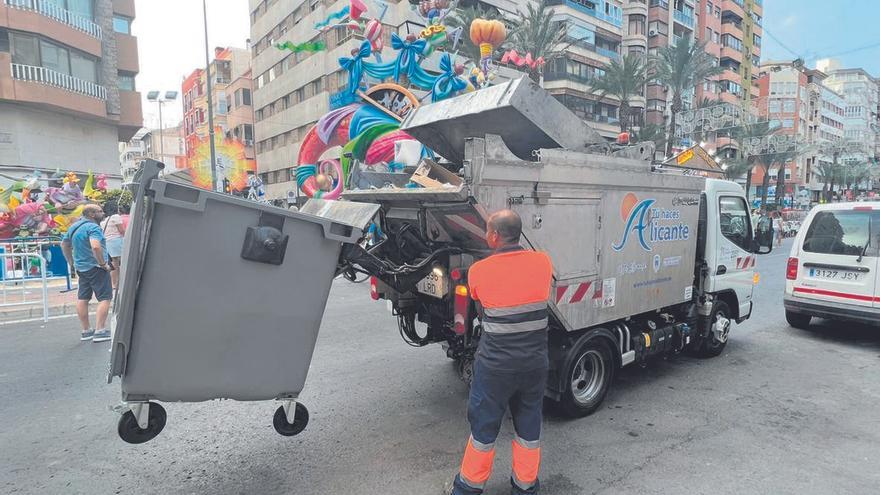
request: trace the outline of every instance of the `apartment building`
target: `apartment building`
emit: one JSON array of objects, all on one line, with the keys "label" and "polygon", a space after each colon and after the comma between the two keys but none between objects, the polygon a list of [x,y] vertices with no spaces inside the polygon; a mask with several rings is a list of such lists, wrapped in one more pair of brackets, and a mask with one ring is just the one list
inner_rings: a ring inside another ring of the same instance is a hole
[{"label": "apartment building", "polygon": [[828,75],[826,82],[827,86],[843,96],[845,103],[845,122],[846,126],[845,139],[850,142],[862,144],[858,149],[853,151],[852,158],[861,161],[875,160],[880,159],[880,78],[875,78],[861,68],[843,68],[838,61],[831,59],[825,59],[817,62],[817,67]]},{"label": "apartment building", "polygon": [[132,23],[135,18],[134,0],[1,0],[0,5],[0,172],[18,176],[38,170],[52,174],[56,169],[75,171],[84,175],[89,170],[108,175],[111,185],[121,182],[119,142],[129,142],[143,124],[141,97],[136,90],[134,81],[139,69],[137,39],[132,34]]},{"label": "apartment building", "polygon": [[[215,130],[225,135],[238,138],[246,143],[247,158],[254,158],[253,137],[253,119],[251,65],[250,51],[242,48],[217,47],[214,53],[214,58],[211,63],[213,117]],[[186,156],[193,156],[198,143],[209,135],[208,120],[207,83],[205,69],[197,68],[184,79],[181,87],[183,110],[183,128]]]},{"label": "apartment building", "polygon": [[[650,0],[648,12],[648,52],[655,55],[662,47],[673,46],[686,35],[706,44],[706,51],[717,59],[716,64],[724,68],[724,72],[698,85],[693,93],[685,98],[691,106],[704,100],[724,102],[744,106],[754,112],[756,107],[758,67],[760,63],[763,11],[762,0]],[[646,91],[647,105],[646,122],[653,124],[663,124],[668,122],[671,96],[665,88],[656,84],[649,84]],[[722,150],[731,144],[728,140],[720,139],[717,144],[709,145]]]}]

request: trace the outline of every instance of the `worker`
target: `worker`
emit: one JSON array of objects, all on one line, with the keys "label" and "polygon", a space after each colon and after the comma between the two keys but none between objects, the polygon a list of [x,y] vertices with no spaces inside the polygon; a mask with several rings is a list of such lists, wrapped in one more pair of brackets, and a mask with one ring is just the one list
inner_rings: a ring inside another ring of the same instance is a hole
[{"label": "worker", "polygon": [[542,420],[542,407],[549,363],[547,338],[548,320],[548,306],[553,270],[550,258],[545,253],[523,250],[519,245],[522,226],[521,218],[513,210],[502,210],[492,215],[488,221],[486,239],[494,254],[474,264],[468,272],[468,287],[471,298],[481,306],[482,335],[475,358],[473,379],[468,404],[468,418],[471,430],[459,472],[445,487],[445,493],[456,495],[481,494],[491,473],[497,436],[506,411],[509,407],[516,433],[512,446],[511,493],[517,495],[539,493],[538,473],[540,462],[540,436]]}]

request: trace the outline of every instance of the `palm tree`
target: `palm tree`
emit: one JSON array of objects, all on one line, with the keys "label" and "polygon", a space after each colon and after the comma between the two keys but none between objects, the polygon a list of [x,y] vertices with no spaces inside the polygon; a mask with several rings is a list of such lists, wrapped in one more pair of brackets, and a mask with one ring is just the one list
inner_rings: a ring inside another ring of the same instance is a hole
[{"label": "palm tree", "polygon": [[460,52],[466,57],[477,64],[481,58],[479,46],[473,44],[468,34],[472,21],[476,19],[502,20],[499,12],[494,9],[485,9],[479,6],[483,4],[477,4],[477,6],[471,6],[455,9],[446,19],[447,25],[453,28],[461,27],[463,31],[460,43]]},{"label": "palm tree", "polygon": [[739,146],[741,159],[748,163],[746,188],[747,194],[751,186],[751,171],[756,166],[760,166],[763,170],[762,193],[762,206],[766,207],[768,191],[770,182],[770,171],[777,167],[778,174],[782,174],[784,179],[784,165],[799,156],[799,151],[775,151],[770,153],[752,154],[744,153],[748,141],[752,139],[761,139],[774,134],[779,130],[775,128],[771,128],[769,122],[760,122],[745,125],[731,129],[730,136]]},{"label": "palm tree", "polygon": [[628,54],[623,57],[621,61],[614,60],[606,66],[604,76],[595,78],[590,85],[590,92],[597,93],[600,99],[610,95],[620,100],[619,115],[619,124],[621,132],[627,132],[630,122],[630,102],[633,97],[641,96],[648,77],[648,66],[644,57],[637,54]]},{"label": "palm tree", "polygon": [[[555,13],[554,9],[548,6],[546,0],[540,0],[536,2],[528,2],[526,12],[517,10],[518,24],[509,37],[511,46],[516,50],[532,54],[533,59],[543,58],[545,63],[549,63],[563,54],[565,47],[564,40],[567,35],[568,25],[565,21],[554,20]],[[536,82],[540,82],[541,66],[536,66],[535,68],[527,67],[529,77]]]},{"label": "palm tree", "polygon": [[667,88],[672,94],[672,100],[666,153],[669,154],[673,145],[676,119],[676,114],[684,109],[683,95],[708,78],[719,74],[724,70],[719,66],[715,65],[716,58],[705,51],[705,43],[694,43],[690,36],[683,36],[675,46],[669,46],[661,48],[654,65],[653,79],[657,80]]},{"label": "palm tree", "polygon": [[635,137],[637,142],[641,142],[650,141],[654,142],[656,149],[661,149],[666,141],[665,132],[665,127],[661,124],[646,124],[641,126]]}]

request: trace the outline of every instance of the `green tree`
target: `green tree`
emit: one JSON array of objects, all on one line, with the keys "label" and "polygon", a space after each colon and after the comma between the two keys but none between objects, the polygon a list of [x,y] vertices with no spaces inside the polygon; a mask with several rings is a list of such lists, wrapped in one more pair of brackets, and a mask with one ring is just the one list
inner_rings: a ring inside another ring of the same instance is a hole
[{"label": "green tree", "polygon": [[650,141],[655,144],[655,148],[659,150],[664,146],[666,140],[665,133],[665,127],[660,124],[644,124],[636,133],[635,141],[640,142]]},{"label": "green tree", "polygon": [[666,86],[672,96],[671,113],[668,130],[668,138],[666,146],[666,153],[670,155],[674,140],[674,135],[676,120],[676,114],[684,109],[683,95],[692,90],[706,79],[721,73],[723,69],[715,64],[716,58],[705,51],[705,43],[694,43],[690,36],[683,36],[675,45],[661,48],[655,60],[653,78]]},{"label": "green tree", "polygon": [[[526,53],[531,53],[534,59],[543,58],[547,65],[563,54],[566,47],[565,40],[568,28],[568,23],[564,21],[554,20],[555,12],[553,8],[549,7],[546,0],[538,0],[540,1],[527,3],[525,11],[517,10],[517,25],[509,37],[510,44],[514,49]],[[534,68],[525,68],[528,72],[529,77],[539,83],[542,69],[539,65]]]},{"label": "green tree", "polygon": [[635,97],[642,95],[648,76],[648,65],[643,55],[629,54],[623,57],[621,61],[614,60],[605,67],[605,74],[594,79],[590,85],[590,91],[598,95],[600,99],[610,96],[617,98],[620,102],[619,113],[619,124],[621,132],[629,130],[631,110],[630,101]]},{"label": "green tree", "polygon": [[740,151],[740,159],[747,164],[747,180],[746,185],[747,195],[751,185],[751,178],[752,170],[759,165],[763,170],[762,193],[761,204],[766,207],[768,191],[770,183],[770,173],[775,167],[784,176],[784,165],[799,156],[798,151],[775,151],[767,153],[752,154],[747,152],[747,143],[754,139],[763,139],[777,133],[778,128],[771,128],[769,122],[760,122],[756,123],[750,123],[731,129],[730,138],[737,143]]},{"label": "green tree", "polygon": [[478,64],[481,57],[479,46],[475,45],[471,40],[469,34],[470,26],[473,20],[477,19],[502,20],[499,12],[495,9],[485,9],[480,6],[484,4],[476,4],[476,6],[469,6],[455,9],[446,19],[446,24],[452,28],[462,27],[462,32],[459,51],[466,57],[473,62]]}]

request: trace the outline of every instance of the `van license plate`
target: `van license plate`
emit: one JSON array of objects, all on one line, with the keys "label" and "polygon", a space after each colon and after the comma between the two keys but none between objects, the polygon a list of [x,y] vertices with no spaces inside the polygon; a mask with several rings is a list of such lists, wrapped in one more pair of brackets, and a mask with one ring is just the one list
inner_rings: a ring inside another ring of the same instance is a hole
[{"label": "van license plate", "polygon": [[440,299],[444,298],[448,292],[448,281],[444,271],[440,269],[435,269],[430,273],[417,284],[417,291],[424,294]]},{"label": "van license plate", "polygon": [[837,270],[819,269],[811,268],[809,273],[810,277],[825,279],[849,281],[859,281],[862,274],[857,272],[844,270]]}]

